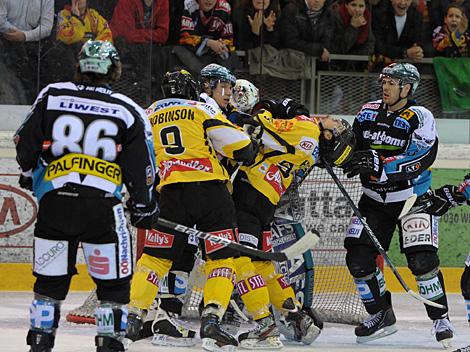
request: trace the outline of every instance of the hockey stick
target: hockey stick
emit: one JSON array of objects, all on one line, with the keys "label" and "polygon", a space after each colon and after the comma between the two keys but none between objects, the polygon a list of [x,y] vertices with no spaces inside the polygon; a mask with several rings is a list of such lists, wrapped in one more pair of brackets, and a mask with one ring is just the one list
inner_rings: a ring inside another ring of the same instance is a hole
[{"label": "hockey stick", "polygon": [[325,166],[328,172],[331,176],[343,195],[347,200],[357,218],[359,219],[369,237],[378,251],[393,273],[405,291],[410,295],[416,299],[428,305],[439,308],[444,309],[447,307],[431,301],[421,296],[410,289],[401,276],[393,264],[377,238],[372,230],[369,226],[366,221],[363,217],[341,182],[338,178],[334,171],[329,163],[325,162]]},{"label": "hockey stick", "polygon": [[186,235],[194,235],[201,239],[208,240],[215,244],[220,244],[223,246],[231,248],[245,254],[251,255],[263,260],[281,262],[294,258],[313,248],[319,240],[320,236],[316,231],[310,231],[293,245],[279,252],[266,252],[246,246],[222,237],[219,237],[215,235],[192,228],[161,218],[159,218],[158,223],[163,226],[167,227]]},{"label": "hockey stick", "polygon": [[413,207],[405,214],[402,215],[404,216],[399,217],[399,221],[400,220],[406,215],[410,215],[422,212],[427,209],[433,204],[431,200],[428,200],[423,203],[417,206]]},{"label": "hockey stick", "polygon": [[408,215],[412,215],[409,213],[417,199],[417,195],[415,194],[414,194],[411,196],[406,200],[402,210],[398,218],[398,220],[401,220],[404,216]]}]

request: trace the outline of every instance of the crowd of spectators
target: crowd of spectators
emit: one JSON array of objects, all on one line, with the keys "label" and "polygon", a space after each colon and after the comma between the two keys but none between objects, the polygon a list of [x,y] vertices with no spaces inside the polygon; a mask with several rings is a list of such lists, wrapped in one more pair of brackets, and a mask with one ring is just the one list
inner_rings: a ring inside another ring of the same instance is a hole
[{"label": "crowd of spectators", "polygon": [[[0,83],[0,102],[5,96],[5,85],[12,87],[23,86],[24,100],[17,103],[31,103],[38,89],[53,81],[72,79],[74,58],[83,42],[89,39],[111,40],[119,50],[124,67],[130,68],[132,80],[153,92],[154,97],[158,97],[159,80],[165,71],[179,66],[197,74],[204,65],[215,62],[235,70],[243,64],[235,50],[248,50],[267,45],[280,49],[293,49],[318,58],[325,68],[338,67],[343,70],[374,70],[398,59],[407,59],[418,63],[424,57],[440,56],[453,57],[468,56],[469,31],[467,17],[470,13],[470,0],[194,0],[0,0],[0,73],[9,72],[8,83]],[[338,66],[330,65],[330,54],[369,55],[369,64],[342,63]]]}]

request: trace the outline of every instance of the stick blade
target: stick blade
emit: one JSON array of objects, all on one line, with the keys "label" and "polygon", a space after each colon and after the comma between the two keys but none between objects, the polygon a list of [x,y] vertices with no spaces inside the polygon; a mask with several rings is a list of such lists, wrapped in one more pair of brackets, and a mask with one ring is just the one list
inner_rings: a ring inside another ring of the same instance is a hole
[{"label": "stick blade", "polygon": [[296,257],[315,247],[320,239],[320,235],[315,231],[309,230],[305,235],[300,238],[296,243],[289,247],[281,251],[281,253],[284,253],[287,258],[291,259]]},{"label": "stick blade", "polygon": [[445,306],[429,300],[416,293],[410,289],[406,292],[416,299],[427,305],[442,309],[446,309],[446,307]]},{"label": "stick blade", "polygon": [[406,201],[400,214],[398,218],[398,220],[400,220],[407,215],[415,203],[418,195],[414,194],[413,195],[409,197]]}]

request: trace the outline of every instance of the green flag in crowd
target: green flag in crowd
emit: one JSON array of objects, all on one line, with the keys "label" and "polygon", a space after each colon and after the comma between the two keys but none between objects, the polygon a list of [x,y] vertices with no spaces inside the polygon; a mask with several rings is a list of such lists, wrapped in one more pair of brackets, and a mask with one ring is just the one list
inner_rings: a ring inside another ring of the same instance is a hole
[{"label": "green flag in crowd", "polygon": [[461,112],[466,110],[470,111],[470,58],[453,58],[435,57],[433,60],[434,67],[436,74],[441,98],[443,112]]}]

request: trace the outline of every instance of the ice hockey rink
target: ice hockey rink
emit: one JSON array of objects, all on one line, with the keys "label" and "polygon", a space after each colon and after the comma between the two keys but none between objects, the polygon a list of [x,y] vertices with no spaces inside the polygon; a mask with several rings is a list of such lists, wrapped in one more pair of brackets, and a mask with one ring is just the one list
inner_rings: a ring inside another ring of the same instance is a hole
[{"label": "ice hockey rink", "polygon": [[[320,337],[310,346],[306,346],[294,343],[285,342],[284,351],[385,351],[445,351],[431,333],[432,322],[427,318],[423,305],[406,294],[393,294],[393,302],[399,331],[395,334],[366,344],[356,344],[353,326],[327,323]],[[32,294],[23,292],[0,292],[0,328],[2,339],[1,352],[14,352],[27,351],[25,340],[26,333],[29,327],[29,310]],[[94,346],[95,327],[91,325],[78,325],[66,322],[63,318],[66,312],[82,304],[88,293],[70,293],[62,308],[62,317],[56,340],[54,351],[61,352],[74,352],[95,351]],[[446,351],[452,351],[457,348],[470,344],[470,328],[466,318],[463,298],[457,294],[450,294],[449,299],[450,315],[456,331],[452,349]],[[161,347],[152,345],[150,339],[137,342],[129,348],[129,352],[172,351],[202,351],[200,343],[191,348]]]}]

